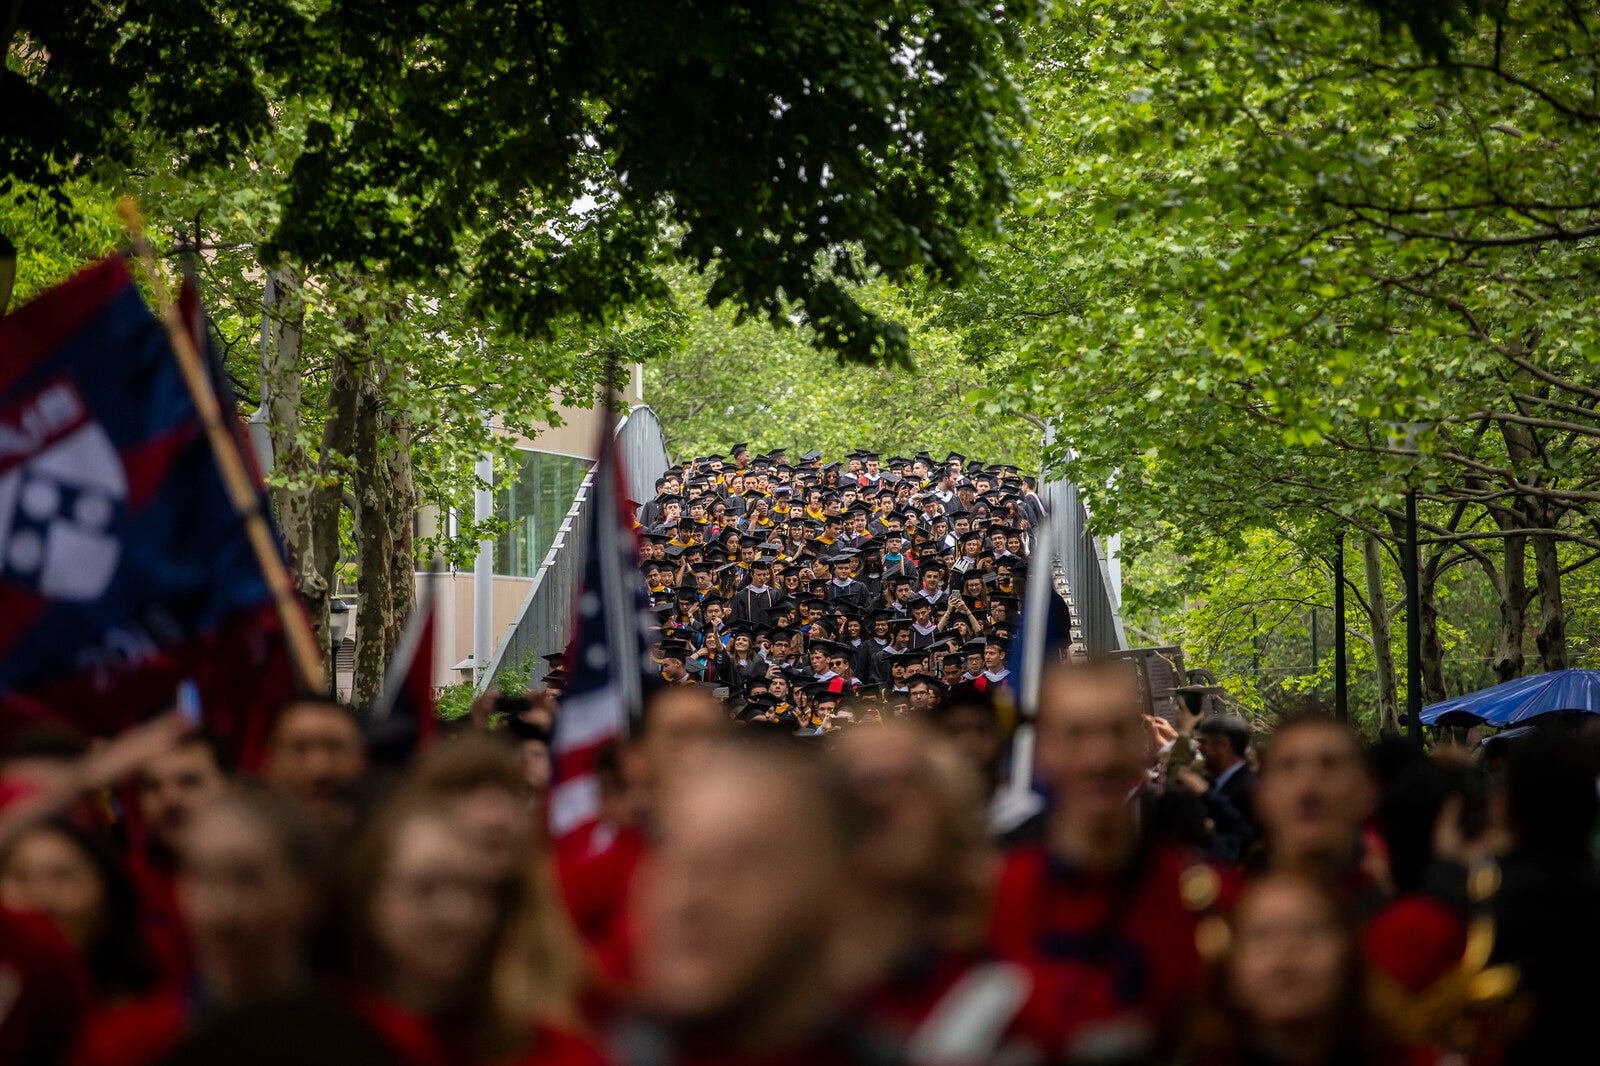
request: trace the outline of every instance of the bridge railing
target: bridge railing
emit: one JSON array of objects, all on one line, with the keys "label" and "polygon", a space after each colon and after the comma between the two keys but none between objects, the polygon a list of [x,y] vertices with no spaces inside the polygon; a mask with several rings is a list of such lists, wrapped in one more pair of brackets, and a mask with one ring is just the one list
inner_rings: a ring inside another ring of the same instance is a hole
[{"label": "bridge railing", "polygon": [[[570,635],[574,599],[580,588],[584,563],[583,547],[590,532],[594,475],[592,470],[581,482],[579,489],[529,587],[515,620],[501,636],[487,670],[480,675],[479,692],[489,687],[504,671],[565,649]],[[652,409],[641,404],[620,420],[615,430],[617,450],[624,469],[630,499],[641,502],[654,498],[654,483],[670,463],[659,418]]]},{"label": "bridge railing", "polygon": [[[1077,638],[1089,656],[1102,658],[1127,649],[1127,638],[1105,551],[1101,543],[1090,531],[1088,510],[1076,485],[1063,477],[1041,482],[1038,492],[1051,517],[1051,543],[1044,546],[1061,567],[1069,590]],[[1047,434],[1046,444],[1052,443],[1053,433]]]}]

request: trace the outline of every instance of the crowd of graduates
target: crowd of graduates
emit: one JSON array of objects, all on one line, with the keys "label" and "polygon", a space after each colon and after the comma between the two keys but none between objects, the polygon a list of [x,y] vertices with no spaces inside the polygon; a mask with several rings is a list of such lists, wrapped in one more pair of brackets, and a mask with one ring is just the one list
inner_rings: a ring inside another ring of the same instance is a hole
[{"label": "crowd of graduates", "polygon": [[1587,1002],[1600,980],[1600,881],[1595,871],[1597,744],[1586,730],[1545,731],[1468,748],[1440,735],[1431,753],[1397,738],[1367,742],[1346,722],[1310,706],[1257,725],[1220,713],[1157,718],[1129,662],[1085,662],[1063,647],[1048,657],[1032,719],[1020,716],[1004,654],[1040,508],[1029,483],[1011,471],[854,455],[840,465],[756,463],[736,451],[670,475],[640,513],[645,571],[663,628],[659,673],[629,734],[597,757],[598,818],[556,838],[547,829],[552,743],[570,678],[554,670],[530,696],[483,696],[469,715],[402,760],[369,747],[360,714],[328,699],[294,699],[274,715],[262,765],[243,774],[186,713],[171,711],[115,738],[92,741],[59,725],[8,725],[0,739],[0,1063],[590,1064],[1192,1063],[1206,1066],[1551,1062],[1585,1052]]},{"label": "crowd of graduates", "polygon": [[742,445],[669,470],[657,483],[657,496],[639,509],[642,571],[663,631],[657,650],[666,682],[712,684],[734,703],[741,720],[824,732],[856,720],[903,716],[912,705],[923,711],[953,691],[1006,687],[1008,654],[1028,568],[1028,544],[1043,512],[1034,481],[1009,464],[988,466],[955,453],[938,463],[925,451],[910,459],[859,450],[830,463],[811,450],[791,465],[782,449],[755,457]]}]

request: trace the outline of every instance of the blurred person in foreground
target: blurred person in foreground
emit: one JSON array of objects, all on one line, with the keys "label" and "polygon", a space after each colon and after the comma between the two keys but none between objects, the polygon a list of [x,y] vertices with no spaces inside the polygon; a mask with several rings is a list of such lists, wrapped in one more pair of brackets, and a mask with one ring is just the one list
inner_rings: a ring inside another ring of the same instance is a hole
[{"label": "blurred person in foreground", "polygon": [[851,1062],[858,1058],[841,1026],[830,968],[847,898],[842,893],[854,819],[841,805],[841,790],[824,787],[816,768],[781,739],[740,748],[719,746],[701,771],[676,777],[661,795],[657,813],[658,842],[641,866],[632,905],[638,997],[643,1016],[618,1028],[614,1041],[621,1062],[666,1061],[681,1063],[781,1062],[796,1064]]},{"label": "blurred person in foreground", "polygon": [[1346,901],[1327,883],[1301,871],[1265,874],[1244,888],[1236,905],[1229,934],[1220,924],[1214,928],[1218,948],[1228,945],[1214,970],[1196,1013],[1190,1044],[1181,1060],[1196,1066],[1424,1066],[1436,1060],[1431,1050],[1402,1041],[1367,974],[1356,927]]},{"label": "blurred person in foreground", "polygon": [[676,776],[692,776],[708,766],[731,726],[725,709],[704,685],[679,685],[659,687],[649,694],[631,738],[596,761],[602,796],[599,817],[555,842],[560,881],[569,910],[599,971],[614,986],[621,988],[631,976],[631,934],[626,905],[655,817],[660,796]]},{"label": "blurred person in foreground", "polygon": [[177,893],[193,956],[193,976],[184,988],[168,990],[99,1015],[88,1028],[74,1061],[80,1066],[142,1066],[159,1062],[186,1032],[214,1022],[243,1007],[305,992],[313,977],[306,941],[325,904],[325,851],[321,835],[298,804],[258,787],[224,794],[189,822],[179,858]]},{"label": "blurred person in foreground", "polygon": [[1514,964],[1519,972],[1518,992],[1527,1015],[1524,1028],[1509,1041],[1504,1061],[1510,1066],[1567,1061],[1593,1044],[1592,1015],[1594,992],[1600,985],[1600,881],[1590,840],[1600,811],[1592,746],[1567,736],[1536,736],[1515,741],[1507,757],[1503,788],[1498,797],[1502,819],[1510,834],[1510,846],[1501,863],[1501,885],[1492,902],[1496,938],[1493,962]]},{"label": "blurred person in foreground", "polygon": [[97,1005],[117,1004],[154,990],[161,973],[140,921],[137,892],[119,854],[102,837],[59,817],[24,828],[0,850],[0,905],[11,911],[45,914],[84,961]]},{"label": "blurred person in foreground", "polygon": [[1203,970],[1194,935],[1200,919],[1225,902],[1230,886],[1224,874],[1141,828],[1139,799],[1147,778],[1146,730],[1137,680],[1120,664],[1052,665],[1043,678],[1037,722],[1039,777],[1052,796],[1041,843],[1019,848],[1008,857],[999,885],[991,940],[998,956],[1028,966],[1037,985],[1020,1025],[1040,1039],[1049,1059],[1078,1062],[1147,1062],[1175,1048],[1184,1016]]},{"label": "blurred person in foreground", "polygon": [[200,730],[139,770],[134,785],[143,840],[133,848],[126,864],[138,890],[142,925],[161,966],[164,985],[179,987],[188,979],[189,947],[177,895],[178,868],[188,834],[200,815],[229,788],[229,764],[215,738]]},{"label": "blurred person in foreground", "polygon": [[1379,797],[1378,786],[1371,773],[1360,738],[1346,722],[1315,710],[1299,710],[1280,717],[1261,754],[1255,802],[1266,845],[1260,865],[1272,869],[1292,869],[1324,878],[1344,891],[1359,918],[1368,917],[1384,904],[1390,887],[1380,838],[1368,826]]},{"label": "blurred person in foreground", "polygon": [[839,923],[835,978],[844,1001],[852,1005],[857,1024],[876,1042],[893,1048],[911,1062],[986,1063],[1019,1041],[1012,1028],[1033,987],[1026,967],[991,959],[985,941],[999,859],[987,836],[980,776],[953,743],[917,725],[892,725],[882,729],[849,731],[834,752],[838,777],[861,821],[843,893],[853,902]]},{"label": "blurred person in foreground", "polygon": [[[1347,722],[1308,708],[1281,717],[1262,753],[1256,801],[1266,843],[1259,864],[1265,870],[1298,872],[1322,880],[1340,894],[1361,927],[1368,959],[1409,991],[1420,992],[1447,974],[1457,963],[1466,940],[1459,891],[1423,892],[1424,875],[1415,868],[1432,865],[1435,859],[1455,860],[1455,855],[1413,855],[1409,847],[1400,854],[1402,880],[1398,882],[1389,847],[1372,821],[1381,795],[1363,743]],[[1430,840],[1429,853],[1438,852]]]},{"label": "blurred person in foreground", "polygon": [[[0,1013],[0,1061],[50,1066],[62,1061],[81,1032],[83,1019],[93,1005],[88,970],[82,957],[45,913],[17,910],[0,901],[0,974],[5,974],[6,1006]],[[47,754],[19,743],[16,735],[7,739],[4,765],[0,767],[0,850],[11,847],[42,822],[66,812],[81,812],[87,798],[119,782],[168,751],[192,729],[182,715],[168,713],[92,748],[74,741],[74,753],[53,748]]]},{"label": "blurred person in foreground", "polygon": [[367,769],[367,752],[360,724],[353,709],[327,699],[297,698],[285,703],[276,713],[268,737],[267,752],[261,776],[270,786],[304,805],[328,833],[346,833],[354,827],[357,817],[355,791]]},{"label": "blurred person in foreground", "polygon": [[366,827],[348,860],[343,910],[345,993],[351,1005],[383,1035],[401,1066],[468,1065],[491,1062],[586,1066],[600,1062],[591,1045],[573,1033],[577,967],[562,957],[563,945],[541,935],[555,928],[548,909],[560,906],[523,867],[508,871],[449,799],[420,792],[395,800]]}]

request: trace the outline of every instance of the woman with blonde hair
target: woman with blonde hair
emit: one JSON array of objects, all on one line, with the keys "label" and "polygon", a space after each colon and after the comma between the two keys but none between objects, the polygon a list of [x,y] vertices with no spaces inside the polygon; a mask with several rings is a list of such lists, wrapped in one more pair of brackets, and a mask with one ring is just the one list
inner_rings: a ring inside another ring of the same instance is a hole
[{"label": "woman with blonde hair", "polygon": [[497,752],[484,737],[444,745],[425,758],[401,796],[368,827],[352,854],[345,886],[345,970],[351,1003],[385,1036],[405,1066],[511,1061],[542,1066],[599,1063],[596,1050],[576,1033],[578,996],[586,974],[544,851],[531,831],[518,832],[503,800],[514,800],[521,771],[509,747]]}]

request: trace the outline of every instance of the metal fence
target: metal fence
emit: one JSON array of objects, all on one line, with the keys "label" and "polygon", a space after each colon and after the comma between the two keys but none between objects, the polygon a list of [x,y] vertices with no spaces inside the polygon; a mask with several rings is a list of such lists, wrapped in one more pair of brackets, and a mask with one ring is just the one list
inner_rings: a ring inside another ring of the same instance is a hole
[{"label": "metal fence", "polygon": [[[1050,526],[1052,544],[1043,546],[1060,566],[1068,586],[1076,635],[1089,656],[1104,657],[1128,648],[1124,626],[1112,585],[1107,559],[1100,543],[1089,531],[1089,514],[1076,485],[1063,477],[1039,484],[1040,495],[1052,519]],[[1054,435],[1050,432],[1045,441],[1050,444]]]},{"label": "metal fence", "polygon": [[[489,687],[502,672],[565,649],[570,633],[574,598],[579,590],[584,559],[582,549],[590,530],[593,470],[582,480],[578,492],[531,584],[515,621],[503,634],[479,683],[480,691]],[[639,405],[620,421],[616,430],[617,451],[624,468],[630,499],[643,502],[655,496],[654,482],[670,465],[659,418],[649,406]]]}]

